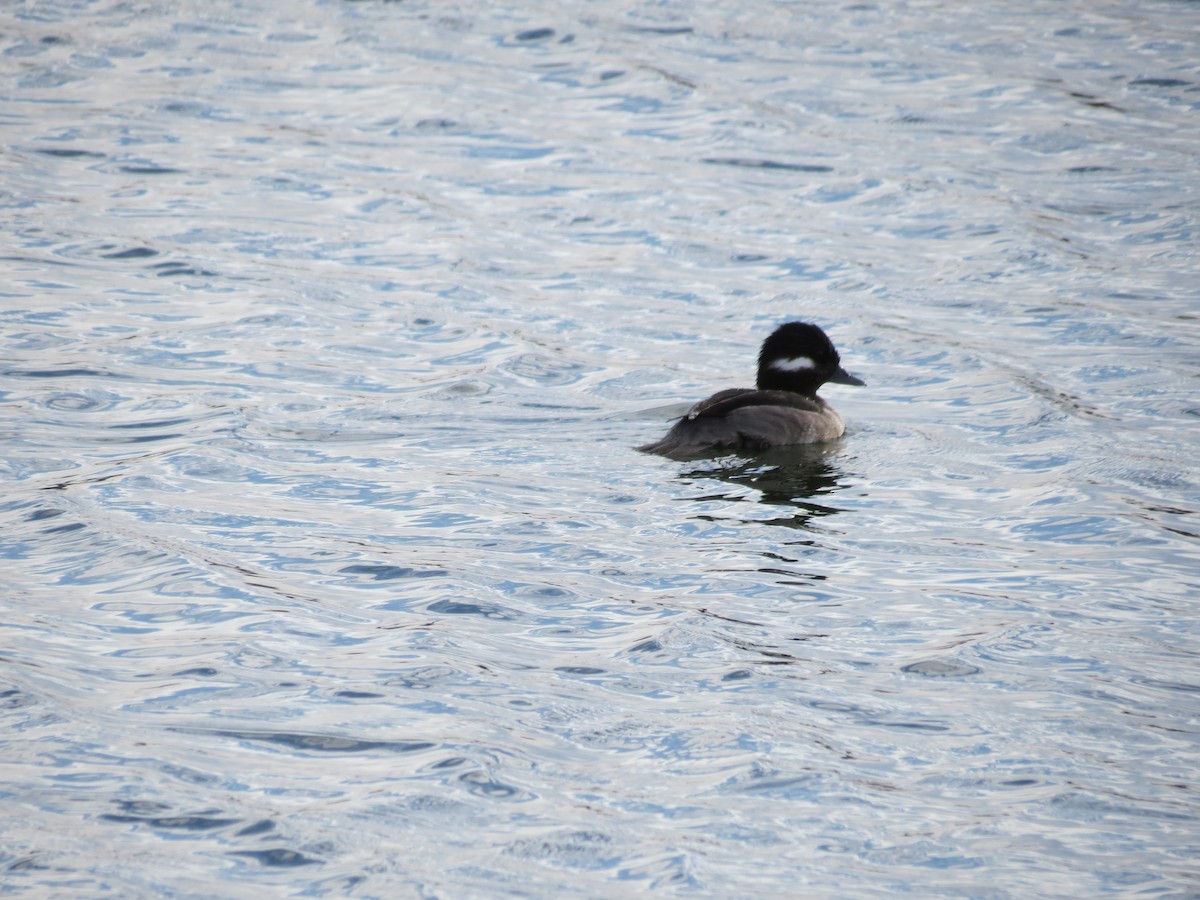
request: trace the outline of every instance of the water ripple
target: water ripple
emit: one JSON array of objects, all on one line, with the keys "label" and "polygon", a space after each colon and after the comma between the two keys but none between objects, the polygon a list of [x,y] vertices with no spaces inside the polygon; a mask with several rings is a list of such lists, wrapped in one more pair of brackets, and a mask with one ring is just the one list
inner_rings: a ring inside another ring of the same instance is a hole
[{"label": "water ripple", "polygon": [[[608,895],[635,890],[713,894],[929,894],[1025,896],[1187,891],[1192,884],[1197,638],[1196,315],[1195,50],[1179,4],[984,4],[967,18],[953,5],[456,9],[327,0],[276,14],[270,4],[241,4],[233,16],[83,3],[15,7],[0,48],[11,69],[0,378],[5,584],[0,689],[6,766],[5,873],[16,889],[130,894]],[[750,383],[761,336],[789,317],[820,321],[870,388],[824,392],[848,421],[847,437],[828,446],[673,463],[632,450],[714,388]]]}]

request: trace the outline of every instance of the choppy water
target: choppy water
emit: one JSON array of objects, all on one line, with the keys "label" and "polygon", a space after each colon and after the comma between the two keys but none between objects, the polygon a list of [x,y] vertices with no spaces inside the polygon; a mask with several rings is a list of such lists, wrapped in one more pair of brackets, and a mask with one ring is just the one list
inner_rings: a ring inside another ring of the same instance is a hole
[{"label": "choppy water", "polygon": [[[1186,2],[833,4],[469,4],[342,2],[144,4],[34,0],[0,10],[3,224],[0,433],[3,437],[0,886],[36,896],[619,896],[634,892],[711,896],[1178,896],[1196,893],[1200,683],[1197,433],[1200,6]],[[849,427],[840,443],[766,457],[673,462],[634,452],[692,399],[750,379],[758,343],[776,322],[801,316],[825,326],[867,388],[827,388]]]}]

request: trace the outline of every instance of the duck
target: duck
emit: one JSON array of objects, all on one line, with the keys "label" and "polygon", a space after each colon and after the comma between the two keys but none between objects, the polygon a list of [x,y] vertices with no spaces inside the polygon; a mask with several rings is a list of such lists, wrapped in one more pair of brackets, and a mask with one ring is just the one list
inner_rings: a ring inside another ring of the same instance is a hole
[{"label": "duck", "polygon": [[759,452],[773,448],[825,442],[842,437],[845,427],[841,417],[817,392],[825,383],[864,386],[866,382],[842,369],[840,357],[828,335],[818,326],[808,322],[792,321],[778,326],[763,342],[759,355],[755,388],[732,388],[719,391],[694,405],[661,439],[636,448],[641,451],[673,458],[685,458],[722,450]]}]

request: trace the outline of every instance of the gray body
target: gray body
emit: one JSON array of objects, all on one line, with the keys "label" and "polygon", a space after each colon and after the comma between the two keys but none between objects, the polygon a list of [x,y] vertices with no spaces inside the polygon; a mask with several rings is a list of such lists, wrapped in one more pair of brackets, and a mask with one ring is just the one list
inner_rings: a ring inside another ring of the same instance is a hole
[{"label": "gray body", "polygon": [[[845,426],[838,413],[821,398],[784,391],[759,391],[752,389],[729,389],[718,393],[696,405],[686,416],[678,421],[662,439],[638,448],[643,451],[671,457],[687,457],[718,449],[758,451],[780,446],[817,443],[841,437]],[[727,403],[733,407],[722,410]]]}]

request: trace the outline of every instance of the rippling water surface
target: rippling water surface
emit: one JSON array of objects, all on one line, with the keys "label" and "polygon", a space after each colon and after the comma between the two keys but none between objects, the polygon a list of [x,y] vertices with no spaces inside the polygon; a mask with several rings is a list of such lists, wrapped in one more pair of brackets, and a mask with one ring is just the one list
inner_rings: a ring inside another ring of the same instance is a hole
[{"label": "rippling water surface", "polygon": [[[5,891],[42,896],[617,896],[639,891],[698,896],[1177,896],[1197,893],[1200,546],[1197,542],[1200,8],[1187,2],[892,3],[438,4],[335,0],[161,4],[28,0],[0,11],[2,174],[0,652],[0,876]],[[826,389],[849,425],[841,442],[758,457],[669,461],[633,451],[713,388],[748,383],[761,337],[790,317],[820,322],[868,387]]]}]

